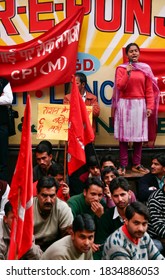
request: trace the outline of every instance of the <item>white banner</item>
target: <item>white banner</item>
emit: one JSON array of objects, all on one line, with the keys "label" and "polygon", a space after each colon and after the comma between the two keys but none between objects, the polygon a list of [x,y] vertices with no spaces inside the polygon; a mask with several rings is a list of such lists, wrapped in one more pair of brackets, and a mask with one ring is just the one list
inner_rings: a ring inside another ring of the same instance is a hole
[{"label": "white banner", "polygon": [[162,280],[164,277],[164,267],[163,269],[164,261],[98,261],[60,261],[56,260],[52,261],[7,261],[1,262],[1,279],[6,280],[23,280],[21,279],[34,280],[42,279],[51,280],[57,279],[70,280],[94,280],[92,279],[105,280],[114,279],[118,280],[122,279],[123,280],[128,279],[126,280],[138,279],[153,280],[151,279]]}]

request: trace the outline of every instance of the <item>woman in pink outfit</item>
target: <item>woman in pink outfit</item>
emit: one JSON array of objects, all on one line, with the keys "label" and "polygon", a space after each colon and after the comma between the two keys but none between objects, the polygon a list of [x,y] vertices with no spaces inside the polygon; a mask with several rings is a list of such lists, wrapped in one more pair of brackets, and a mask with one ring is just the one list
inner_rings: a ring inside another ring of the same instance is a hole
[{"label": "woman in pink outfit", "polygon": [[[135,43],[130,43],[125,49],[128,60],[128,62],[117,67],[115,77],[114,91],[112,101],[112,107],[114,110],[114,137],[119,140],[120,156],[120,166],[118,171],[120,175],[125,175],[128,162],[128,142],[133,142],[133,146],[132,171],[139,172],[145,174],[150,171],[142,165],[141,166],[142,143],[150,141],[154,144],[156,136],[156,125],[157,113],[159,98],[159,90],[155,78],[149,65],[145,63],[138,62],[140,54],[140,47]],[[150,122],[152,122],[152,126],[150,128]]]}]

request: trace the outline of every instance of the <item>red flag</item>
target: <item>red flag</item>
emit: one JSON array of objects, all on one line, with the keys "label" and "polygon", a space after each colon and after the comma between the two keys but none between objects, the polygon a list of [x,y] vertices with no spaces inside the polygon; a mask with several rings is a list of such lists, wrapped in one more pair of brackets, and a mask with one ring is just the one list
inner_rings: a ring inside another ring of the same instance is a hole
[{"label": "red flag", "polygon": [[45,87],[63,84],[70,81],[73,74],[76,70],[77,53],[80,34],[84,13],[84,7],[77,7],[73,14],[56,25],[43,34],[36,38],[27,42],[20,44],[8,46],[0,46],[0,62],[1,76],[6,77],[10,81],[12,89],[15,92],[31,91],[45,88]]},{"label": "red flag", "polygon": [[86,163],[85,149],[85,145],[86,145],[94,141],[94,134],[89,118],[88,113],[86,109],[86,106],[80,94],[75,80],[75,76],[74,75],[73,80],[71,93],[70,106],[69,122],[68,137],[68,174],[70,175]]},{"label": "red flag", "polygon": [[24,114],[24,118],[23,122],[21,142],[20,149],[18,157],[14,174],[12,179],[10,192],[9,195],[9,200],[12,205],[14,216],[12,224],[11,233],[10,244],[8,258],[10,260],[16,259],[20,259],[32,246],[33,229],[33,197],[32,158],[31,132],[31,109],[30,96],[28,95]]}]

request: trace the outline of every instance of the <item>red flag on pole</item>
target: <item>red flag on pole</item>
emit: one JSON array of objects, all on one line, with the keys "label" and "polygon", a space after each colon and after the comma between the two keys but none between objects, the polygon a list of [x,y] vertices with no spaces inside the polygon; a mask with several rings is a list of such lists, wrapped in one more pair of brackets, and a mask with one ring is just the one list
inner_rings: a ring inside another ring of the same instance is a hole
[{"label": "red flag on pole", "polygon": [[86,145],[94,141],[94,134],[89,118],[88,113],[86,109],[86,106],[80,94],[75,80],[75,76],[74,75],[73,80],[71,93],[70,106],[69,122],[68,137],[68,174],[70,175],[77,170],[86,163],[85,149],[85,145]]},{"label": "red flag on pole", "polygon": [[13,222],[12,223],[10,243],[8,258],[10,260],[16,259],[20,259],[32,246],[33,229],[33,197],[32,158],[31,132],[31,110],[30,95],[28,95],[24,115],[22,131],[21,142],[20,149],[18,157],[14,174],[12,179],[10,192],[9,195],[9,200],[12,205],[14,216]]}]

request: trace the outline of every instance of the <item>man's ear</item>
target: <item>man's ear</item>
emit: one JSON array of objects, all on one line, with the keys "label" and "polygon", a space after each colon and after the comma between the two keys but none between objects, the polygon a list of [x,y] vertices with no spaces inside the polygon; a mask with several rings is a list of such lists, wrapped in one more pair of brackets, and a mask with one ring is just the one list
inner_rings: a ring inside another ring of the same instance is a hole
[{"label": "man's ear", "polygon": [[74,240],[74,233],[71,227],[70,231],[71,239]]},{"label": "man's ear", "polygon": [[[165,166],[163,166],[163,171],[165,175]],[[165,179],[164,182],[165,184]]]},{"label": "man's ear", "polygon": [[128,191],[129,201],[131,198],[131,190]]},{"label": "man's ear", "polygon": [[86,196],[86,194],[87,192],[85,188],[83,191],[84,196]]},{"label": "man's ear", "polygon": [[3,219],[4,223],[7,223],[7,216],[5,215],[4,214]]}]

